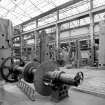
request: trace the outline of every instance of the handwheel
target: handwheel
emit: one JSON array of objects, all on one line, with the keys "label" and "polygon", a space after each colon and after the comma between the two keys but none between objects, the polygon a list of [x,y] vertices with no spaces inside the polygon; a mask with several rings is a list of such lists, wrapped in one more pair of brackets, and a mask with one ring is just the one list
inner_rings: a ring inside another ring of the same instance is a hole
[{"label": "handwheel", "polygon": [[4,80],[6,80],[8,82],[17,82],[19,77],[18,78],[19,74],[19,71],[14,70],[14,66],[19,65],[20,66],[24,66],[25,64],[25,63],[21,58],[13,56],[14,57],[9,57],[4,60],[1,65],[1,74]]}]

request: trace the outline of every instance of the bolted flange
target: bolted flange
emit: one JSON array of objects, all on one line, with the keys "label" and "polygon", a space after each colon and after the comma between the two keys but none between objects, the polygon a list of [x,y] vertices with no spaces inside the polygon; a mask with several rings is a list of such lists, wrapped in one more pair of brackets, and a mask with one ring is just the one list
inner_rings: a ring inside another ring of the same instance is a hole
[{"label": "bolted flange", "polygon": [[34,75],[34,71],[35,73],[38,68],[40,64],[41,63],[35,62],[29,62],[24,66],[24,70],[23,75],[25,76],[23,76],[25,81],[29,83],[33,83]]}]

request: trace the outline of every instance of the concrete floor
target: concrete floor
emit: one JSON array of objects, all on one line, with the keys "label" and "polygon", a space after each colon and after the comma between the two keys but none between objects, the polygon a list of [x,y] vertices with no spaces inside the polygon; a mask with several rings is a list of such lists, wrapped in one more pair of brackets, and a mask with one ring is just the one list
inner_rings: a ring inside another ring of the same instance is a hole
[{"label": "concrete floor", "polygon": [[40,96],[40,95],[36,93],[36,101],[33,101],[33,102],[28,99],[17,87],[18,86],[12,85],[8,84],[10,85],[6,85],[5,89],[4,93],[5,91],[4,97],[3,95],[4,99],[4,105],[105,105],[105,99],[103,98],[88,94],[75,91],[71,89],[69,92],[69,97],[68,97],[61,101],[57,103],[54,102],[50,100],[50,97],[46,97]]}]

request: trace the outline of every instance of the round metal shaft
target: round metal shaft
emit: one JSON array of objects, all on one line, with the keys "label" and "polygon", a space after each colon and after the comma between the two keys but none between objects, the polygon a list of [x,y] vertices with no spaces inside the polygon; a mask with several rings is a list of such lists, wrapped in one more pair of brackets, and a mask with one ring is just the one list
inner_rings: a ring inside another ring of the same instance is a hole
[{"label": "round metal shaft", "polygon": [[44,75],[46,81],[46,77],[48,79],[50,79],[61,82],[68,85],[77,86],[80,84],[81,80],[83,80],[83,76],[82,72],[78,72],[74,78],[70,76],[72,75],[70,74],[68,74],[64,72],[60,71],[56,71],[52,72],[51,71],[47,73],[46,73],[45,77]]},{"label": "round metal shaft", "polygon": [[73,77],[72,79],[70,76],[70,74],[64,73],[63,73],[59,76],[59,80],[64,83],[70,85],[76,86],[76,82]]},{"label": "round metal shaft", "polygon": [[39,64],[38,62],[29,62],[23,67],[16,65],[14,66],[14,70],[20,72],[18,73],[23,74],[23,76],[24,80],[28,82],[29,83],[33,83],[34,74],[36,71]]},{"label": "round metal shaft", "polygon": [[14,65],[14,70],[19,71],[21,73],[22,73],[24,69],[25,68],[17,65],[15,67]]}]

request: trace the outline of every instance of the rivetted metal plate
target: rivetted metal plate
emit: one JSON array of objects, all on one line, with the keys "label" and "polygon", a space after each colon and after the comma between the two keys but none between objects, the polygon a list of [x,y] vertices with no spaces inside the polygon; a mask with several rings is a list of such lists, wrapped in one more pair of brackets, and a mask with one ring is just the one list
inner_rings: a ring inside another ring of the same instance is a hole
[{"label": "rivetted metal plate", "polygon": [[40,64],[39,62],[29,62],[25,65],[24,70],[24,74],[23,72],[24,78],[24,80],[29,83],[33,83],[34,77],[32,70],[34,69],[34,71],[37,70],[37,69]]},{"label": "rivetted metal plate", "polygon": [[56,68],[57,70],[57,66],[55,62],[51,61],[47,61],[43,63],[39,66],[39,67],[37,71],[35,72],[34,77],[34,82],[35,90],[40,94],[44,96],[48,96],[51,94],[51,90],[52,91],[50,86],[46,86],[43,81],[43,79],[46,73],[50,71],[54,71]]}]

